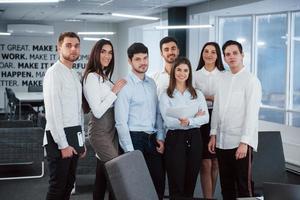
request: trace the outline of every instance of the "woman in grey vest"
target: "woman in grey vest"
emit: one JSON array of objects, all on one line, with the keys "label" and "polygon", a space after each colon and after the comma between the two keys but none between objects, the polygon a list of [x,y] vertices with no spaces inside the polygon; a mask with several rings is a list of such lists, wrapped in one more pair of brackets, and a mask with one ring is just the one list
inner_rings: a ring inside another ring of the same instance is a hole
[{"label": "woman in grey vest", "polygon": [[119,80],[114,84],[111,80],[114,68],[114,53],[112,44],[109,40],[100,39],[94,46],[91,52],[83,77],[83,90],[84,96],[91,110],[91,116],[88,128],[89,140],[96,154],[97,160],[96,177],[94,186],[93,197],[94,200],[100,200],[104,199],[107,183],[104,171],[104,163],[119,155],[118,146],[118,138],[116,133],[113,106],[117,97],[116,95],[126,83],[125,80]]}]

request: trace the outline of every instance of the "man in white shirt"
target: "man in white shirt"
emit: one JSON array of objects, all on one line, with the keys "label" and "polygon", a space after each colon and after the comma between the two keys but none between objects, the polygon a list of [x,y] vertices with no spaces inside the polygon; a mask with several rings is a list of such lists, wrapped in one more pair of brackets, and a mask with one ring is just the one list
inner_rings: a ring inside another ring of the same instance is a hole
[{"label": "man in white shirt", "polygon": [[164,90],[166,90],[169,84],[169,76],[171,69],[173,66],[175,61],[179,54],[178,42],[175,38],[167,36],[160,40],[160,47],[161,55],[163,58],[165,62],[164,70],[160,72],[154,73],[153,78],[157,86],[157,92],[159,98],[160,96]]},{"label": "man in white shirt", "polygon": [[253,194],[253,184],[251,175],[252,155],[253,150],[257,150],[258,138],[258,117],[261,100],[261,85],[259,80],[246,69],[243,64],[243,50],[241,44],[235,41],[229,40],[224,44],[222,48],[225,61],[230,67],[230,72],[223,73],[220,77],[219,84],[216,91],[211,124],[210,141],[208,145],[209,151],[217,154],[219,164],[220,178],[223,200],[230,200],[235,199],[238,197],[251,197]]},{"label": "man in white shirt", "polygon": [[[82,95],[82,87],[78,76],[76,72],[72,70],[73,65],[80,55],[80,39],[76,33],[70,32],[63,32],[59,37],[57,46],[59,54],[59,60],[52,66],[48,69],[45,75],[43,85],[43,89],[45,108],[46,120],[46,124],[44,140],[44,145],[46,149],[50,176],[48,192],[46,198],[48,200],[69,200],[71,191],[72,191],[76,177],[76,170],[78,157],[84,157],[86,152],[85,146],[84,146],[83,121],[81,105]],[[76,129],[75,133],[71,132],[78,140],[78,146],[84,147],[84,151],[80,153],[75,150],[75,146],[69,145],[66,134],[67,129],[69,133],[70,128],[75,128]]]}]

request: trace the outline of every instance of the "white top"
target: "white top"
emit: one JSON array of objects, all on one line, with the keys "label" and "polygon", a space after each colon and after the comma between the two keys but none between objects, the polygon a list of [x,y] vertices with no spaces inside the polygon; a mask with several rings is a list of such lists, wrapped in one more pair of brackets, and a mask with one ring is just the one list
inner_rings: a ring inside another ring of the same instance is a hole
[{"label": "white top", "polygon": [[159,99],[161,95],[166,89],[167,89],[169,85],[169,81],[170,77],[168,73],[164,70],[165,71],[158,72],[153,75],[153,77],[152,77],[156,84],[157,88],[157,93]]},{"label": "white top", "polygon": [[117,97],[116,94],[111,91],[113,84],[106,80],[103,83],[103,78],[96,73],[89,73],[87,77],[83,82],[83,92],[86,99],[89,105],[94,116],[99,119],[109,108],[113,106],[113,104]]},{"label": "white top", "polygon": [[[216,66],[213,71],[210,72],[205,69],[205,67],[202,67],[201,69],[195,72],[194,72],[193,76],[194,84],[195,88],[200,90],[205,96],[214,96],[215,94],[216,87],[220,74],[222,74],[222,73]],[[213,105],[211,101],[207,101],[207,104],[209,108],[212,108],[212,104]]]},{"label": "white top", "polygon": [[[59,60],[55,64],[48,69],[45,75],[43,85],[43,89],[45,109],[46,121],[46,126],[45,130],[50,130],[51,133],[54,140],[58,145],[58,148],[61,149],[66,148],[68,145],[69,147],[64,130],[65,127],[68,127],[81,125],[83,130],[83,113],[81,108],[82,100],[82,87],[78,76],[76,72],[62,64]],[[48,144],[47,143],[47,138],[45,133],[44,138],[44,145]],[[82,134],[84,142],[84,134]]]},{"label": "white top", "polygon": [[215,96],[211,125],[211,135],[217,135],[216,147],[222,149],[230,149],[237,148],[241,142],[250,145],[255,150],[257,149],[258,141],[258,118],[261,101],[261,96],[262,94],[260,81],[253,75],[243,67],[236,75],[229,72],[222,73],[219,80]]}]

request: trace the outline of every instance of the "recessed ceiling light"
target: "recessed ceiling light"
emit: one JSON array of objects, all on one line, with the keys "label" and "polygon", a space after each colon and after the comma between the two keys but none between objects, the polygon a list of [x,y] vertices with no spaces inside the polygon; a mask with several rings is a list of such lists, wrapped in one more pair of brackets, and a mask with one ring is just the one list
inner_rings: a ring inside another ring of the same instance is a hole
[{"label": "recessed ceiling light", "polygon": [[158,20],[161,18],[155,17],[144,16],[138,15],[132,15],[117,13],[111,13],[112,16],[122,17],[129,18],[143,19],[146,20]]},{"label": "recessed ceiling light", "polygon": [[79,32],[76,34],[81,35],[113,35],[116,33],[114,32]]},{"label": "recessed ceiling light", "polygon": [[182,25],[166,26],[158,26],[154,27],[157,29],[193,29],[206,28],[210,28],[214,26],[210,24],[206,24],[204,25]]}]

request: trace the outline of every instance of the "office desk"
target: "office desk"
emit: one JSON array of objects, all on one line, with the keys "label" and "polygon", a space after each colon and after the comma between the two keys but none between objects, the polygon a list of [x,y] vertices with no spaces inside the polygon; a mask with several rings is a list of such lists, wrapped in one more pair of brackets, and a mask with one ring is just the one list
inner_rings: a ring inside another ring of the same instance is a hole
[{"label": "office desk", "polygon": [[37,102],[42,103],[44,99],[43,97],[43,93],[41,92],[15,92],[15,95],[16,97],[19,101],[19,119],[21,119],[21,104],[24,103],[33,103]]}]

